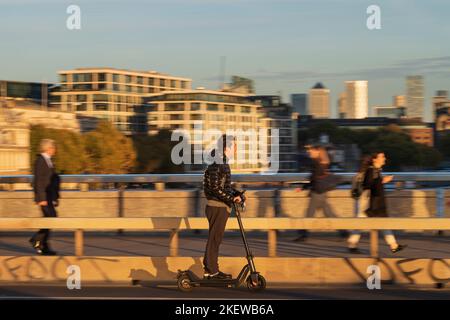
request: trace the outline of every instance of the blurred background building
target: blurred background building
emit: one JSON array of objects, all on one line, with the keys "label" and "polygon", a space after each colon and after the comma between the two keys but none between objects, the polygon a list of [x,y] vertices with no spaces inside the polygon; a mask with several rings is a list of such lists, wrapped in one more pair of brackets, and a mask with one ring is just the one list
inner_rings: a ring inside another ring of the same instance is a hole
[{"label": "blurred background building", "polygon": [[122,132],[127,135],[136,134],[147,134],[147,112],[143,103],[143,97],[149,94],[170,91],[191,90],[191,79],[171,76],[152,71],[134,71],[109,68],[79,68],[59,72],[60,86],[52,92],[50,107],[53,110],[73,112],[80,115],[107,120],[111,122]]},{"label": "blurred background building", "polygon": [[425,92],[424,85],[424,80],[423,76],[419,75],[412,75],[406,77],[406,105],[407,109],[406,113],[407,117],[412,118],[423,118],[424,114],[424,96]]},{"label": "blurred background building", "polygon": [[309,114],[315,118],[330,118],[330,90],[325,87],[321,82],[317,82],[309,91],[308,104],[308,110]]},{"label": "blurred background building", "polygon": [[14,101],[17,105],[34,106],[39,106],[44,110],[47,108],[49,95],[49,91],[52,84],[45,83],[16,81],[0,80],[0,99],[7,101]]},{"label": "blurred background building", "polygon": [[[225,133],[227,129],[236,130],[259,130],[263,125],[260,120],[263,116],[260,111],[261,105],[250,101],[245,94],[201,89],[194,90],[166,92],[151,94],[145,97],[145,103],[148,109],[148,133],[152,135],[162,129],[175,130],[179,129],[188,132],[193,149],[192,158],[196,159],[195,151],[202,152],[210,147],[211,142],[202,135],[205,130],[219,130]],[[248,163],[241,165],[233,164],[232,169],[248,172],[255,172],[267,169],[257,163],[253,164]],[[204,163],[185,166],[186,171],[204,170]],[[250,155],[250,144],[246,141],[239,141],[239,144],[244,145],[246,160]],[[195,130],[199,130],[200,137],[195,135]]]},{"label": "blurred background building", "polygon": [[345,97],[346,105],[345,113],[347,118],[354,119],[360,119],[365,118],[369,116],[368,97],[368,81],[346,81],[346,93]]},{"label": "blurred background building", "polygon": [[305,93],[299,93],[297,94],[291,94],[291,102],[293,110],[292,111],[297,113],[301,116],[309,115],[308,106],[308,95]]},{"label": "blurred background building", "polygon": [[30,167],[30,159],[29,154],[30,138],[29,136],[30,132],[29,125],[25,122],[20,117],[0,103],[0,174],[20,174],[29,173]]}]

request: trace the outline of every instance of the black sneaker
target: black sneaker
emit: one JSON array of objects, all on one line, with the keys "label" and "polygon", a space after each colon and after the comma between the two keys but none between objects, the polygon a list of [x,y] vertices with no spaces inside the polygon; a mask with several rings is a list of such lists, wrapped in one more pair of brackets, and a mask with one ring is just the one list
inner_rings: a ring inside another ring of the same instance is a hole
[{"label": "black sneaker", "polygon": [[57,254],[56,252],[52,250],[48,247],[44,247],[42,251],[42,255],[51,256],[53,256]]},{"label": "black sneaker", "polygon": [[29,240],[29,241],[31,244],[33,248],[36,252],[37,254],[42,255],[44,250],[44,249],[40,241],[35,241],[32,239]]},{"label": "black sneaker", "polygon": [[207,279],[210,280],[229,280],[229,278],[225,277],[223,273],[219,272],[212,274],[209,275]]},{"label": "black sneaker", "polygon": [[231,274],[227,274],[220,271],[219,270],[219,275],[222,277],[229,279],[233,278],[232,277],[232,276]]},{"label": "black sneaker", "polygon": [[406,248],[408,246],[406,245],[398,245],[397,248],[393,249],[391,249],[392,254],[393,253],[396,253]]}]

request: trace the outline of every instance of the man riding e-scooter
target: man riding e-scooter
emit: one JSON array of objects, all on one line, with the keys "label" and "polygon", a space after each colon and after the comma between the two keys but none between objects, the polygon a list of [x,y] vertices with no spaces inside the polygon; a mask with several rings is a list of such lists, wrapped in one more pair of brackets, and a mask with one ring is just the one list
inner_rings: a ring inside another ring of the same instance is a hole
[{"label": "man riding e-scooter", "polygon": [[209,223],[209,231],[207,244],[203,261],[204,267],[204,278],[220,280],[225,279],[231,279],[232,275],[223,273],[219,269],[218,262],[219,248],[222,241],[227,221],[230,215],[233,202],[237,203],[241,202],[241,193],[237,190],[231,187],[231,174],[230,167],[228,163],[229,158],[233,156],[236,150],[235,137],[223,134],[217,142],[217,145],[213,152],[214,162],[209,164],[204,174],[203,187],[207,202],[205,213]]}]

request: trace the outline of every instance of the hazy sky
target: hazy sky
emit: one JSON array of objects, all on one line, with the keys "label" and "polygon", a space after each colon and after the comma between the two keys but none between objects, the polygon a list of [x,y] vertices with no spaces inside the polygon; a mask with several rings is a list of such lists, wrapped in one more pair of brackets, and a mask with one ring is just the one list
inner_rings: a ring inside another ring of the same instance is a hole
[{"label": "hazy sky", "polygon": [[[339,92],[344,91],[344,80],[369,80],[369,105],[390,104],[393,95],[405,93],[405,75],[420,74],[425,76],[427,107],[434,92],[439,89],[450,90],[450,1],[446,0],[296,0],[130,0],[122,1],[100,0],[45,0],[41,1],[23,0],[0,0],[0,79],[56,82],[56,70],[93,66],[105,66],[141,70],[153,70],[193,79],[195,86],[217,89],[220,70],[220,56],[226,56],[226,76],[241,75],[255,79],[257,94],[274,94],[280,92],[287,101],[290,94],[306,92],[319,80],[332,91],[331,105],[334,110]],[[366,8],[373,3],[381,7],[381,30],[368,30],[366,26]],[[66,28],[67,8],[71,3],[81,7],[81,30],[71,31]]]}]

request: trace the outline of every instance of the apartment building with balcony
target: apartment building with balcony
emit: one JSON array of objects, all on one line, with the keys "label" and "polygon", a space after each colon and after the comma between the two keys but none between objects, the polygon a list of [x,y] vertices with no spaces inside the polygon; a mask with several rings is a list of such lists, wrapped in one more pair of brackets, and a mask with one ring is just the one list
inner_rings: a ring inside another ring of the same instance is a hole
[{"label": "apartment building with balcony", "polygon": [[171,76],[154,71],[136,71],[111,68],[78,68],[70,70],[59,71],[59,86],[51,91],[50,109],[53,110],[73,112],[80,115],[107,120],[111,122],[122,132],[126,134],[147,134],[147,111],[143,103],[143,97],[152,94],[170,91],[182,91],[191,89],[192,80],[187,78]]}]

